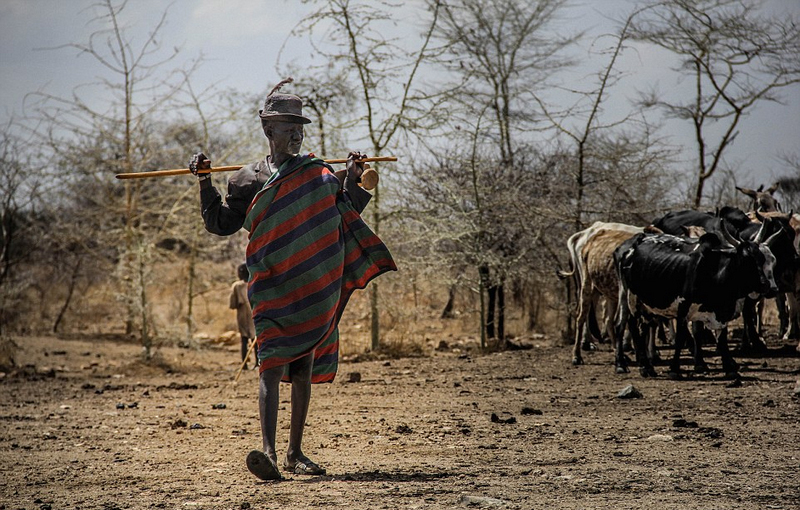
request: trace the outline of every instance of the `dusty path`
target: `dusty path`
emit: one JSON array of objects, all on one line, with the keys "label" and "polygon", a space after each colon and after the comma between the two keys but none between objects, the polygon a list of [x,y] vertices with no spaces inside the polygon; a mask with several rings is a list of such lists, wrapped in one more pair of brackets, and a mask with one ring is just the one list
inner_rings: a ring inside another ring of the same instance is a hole
[{"label": "dusty path", "polygon": [[[289,475],[282,483],[261,483],[246,472],[244,456],[260,443],[256,404],[256,374],[250,370],[235,387],[230,383],[236,368],[237,347],[195,350],[171,348],[162,351],[171,373],[134,363],[138,347],[120,342],[27,338],[16,361],[36,365],[0,381],[0,509],[277,508],[532,508],[785,509],[800,508],[800,402],[793,394],[800,372],[800,357],[738,358],[745,368],[741,385],[732,385],[718,374],[678,382],[613,374],[611,352],[588,353],[586,367],[571,368],[569,348],[542,340],[531,350],[467,356],[441,352],[428,358],[343,363],[336,383],[314,388],[305,452],[327,468],[330,476],[313,478]],[[624,400],[615,397],[627,384],[634,384],[644,398]],[[287,414],[280,416],[279,444],[285,447]],[[361,382],[347,383],[349,372],[360,372]],[[709,357],[715,370],[720,359]]]}]

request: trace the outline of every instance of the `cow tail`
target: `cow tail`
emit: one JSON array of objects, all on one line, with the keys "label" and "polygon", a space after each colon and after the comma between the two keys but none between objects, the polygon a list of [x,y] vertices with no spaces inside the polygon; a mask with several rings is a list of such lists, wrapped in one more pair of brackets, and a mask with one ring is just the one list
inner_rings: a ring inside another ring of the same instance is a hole
[{"label": "cow tail", "polygon": [[[577,253],[577,249],[575,245],[576,241],[576,234],[574,234],[567,240],[567,246],[569,254],[569,271],[557,270],[557,275],[561,280],[571,277],[575,276],[577,268],[577,263],[576,263],[578,255]],[[579,280],[575,282],[579,285]]]}]

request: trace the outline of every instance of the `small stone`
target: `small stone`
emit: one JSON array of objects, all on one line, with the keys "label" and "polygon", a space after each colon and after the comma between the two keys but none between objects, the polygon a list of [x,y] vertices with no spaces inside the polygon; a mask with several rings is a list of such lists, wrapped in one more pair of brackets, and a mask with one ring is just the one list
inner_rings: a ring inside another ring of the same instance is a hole
[{"label": "small stone", "polygon": [[543,411],[536,409],[535,409],[528,407],[523,407],[521,411],[522,416],[523,415],[543,415]]},{"label": "small stone", "polygon": [[505,419],[500,418],[496,413],[492,413],[490,418],[493,423],[510,424],[515,424],[517,419],[513,416],[510,417]]},{"label": "small stone", "polygon": [[459,501],[461,505],[472,507],[501,507],[506,505],[505,501],[495,498],[480,496],[462,495]]},{"label": "small stone", "polygon": [[125,404],[123,403],[117,403],[116,405],[116,409],[120,409],[121,410],[125,409]]},{"label": "small stone", "polygon": [[617,398],[626,399],[643,398],[642,393],[636,388],[632,385],[629,385],[624,388],[617,394]]},{"label": "small stone", "polygon": [[217,403],[219,404],[212,404],[212,409],[226,409],[226,404],[222,403]]},{"label": "small stone", "polygon": [[704,433],[707,438],[714,439],[719,439],[725,436],[722,430],[717,428],[709,427],[700,429],[700,432]]},{"label": "small stone", "polygon": [[653,442],[670,442],[675,440],[672,436],[663,434],[654,434],[656,435],[649,436],[646,441]]},{"label": "small stone", "polygon": [[191,430],[199,430],[207,428],[201,424],[197,423],[193,424],[188,428]]},{"label": "small stone", "polygon": [[184,428],[188,426],[187,422],[182,419],[179,418],[171,424],[171,428],[173,429]]},{"label": "small stone", "polygon": [[352,383],[357,383],[361,382],[362,378],[360,372],[349,372],[347,382]]}]

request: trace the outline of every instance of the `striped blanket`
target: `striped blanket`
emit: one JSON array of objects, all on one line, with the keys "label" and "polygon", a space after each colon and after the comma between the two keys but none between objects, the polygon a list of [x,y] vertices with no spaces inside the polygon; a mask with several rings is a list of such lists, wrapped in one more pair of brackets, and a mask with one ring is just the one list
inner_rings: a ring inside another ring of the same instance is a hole
[{"label": "striped blanket", "polygon": [[[279,366],[288,367],[288,363],[312,352],[315,359],[311,383],[333,382],[338,365],[338,323],[353,290],[364,288],[370,280],[387,271],[397,269],[387,248],[363,221],[342,192],[339,180],[322,161],[311,156],[302,156],[286,161],[254,198],[243,225],[250,233],[246,254],[250,278],[248,292],[256,328],[257,352],[261,371]],[[283,379],[290,380],[288,372]]]}]

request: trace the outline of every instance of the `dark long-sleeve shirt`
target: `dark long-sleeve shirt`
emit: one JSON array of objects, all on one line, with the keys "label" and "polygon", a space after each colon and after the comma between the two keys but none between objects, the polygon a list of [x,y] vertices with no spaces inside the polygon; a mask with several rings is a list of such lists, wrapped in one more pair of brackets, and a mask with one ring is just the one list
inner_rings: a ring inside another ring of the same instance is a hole
[{"label": "dark long-sleeve shirt", "polygon": [[[206,230],[217,235],[230,235],[242,228],[248,208],[256,194],[261,190],[272,174],[268,164],[265,160],[242,167],[229,178],[227,194],[224,203],[219,192],[212,184],[210,178],[200,183],[201,212]],[[345,196],[359,213],[364,211],[372,195],[346,176],[343,187]]]}]

